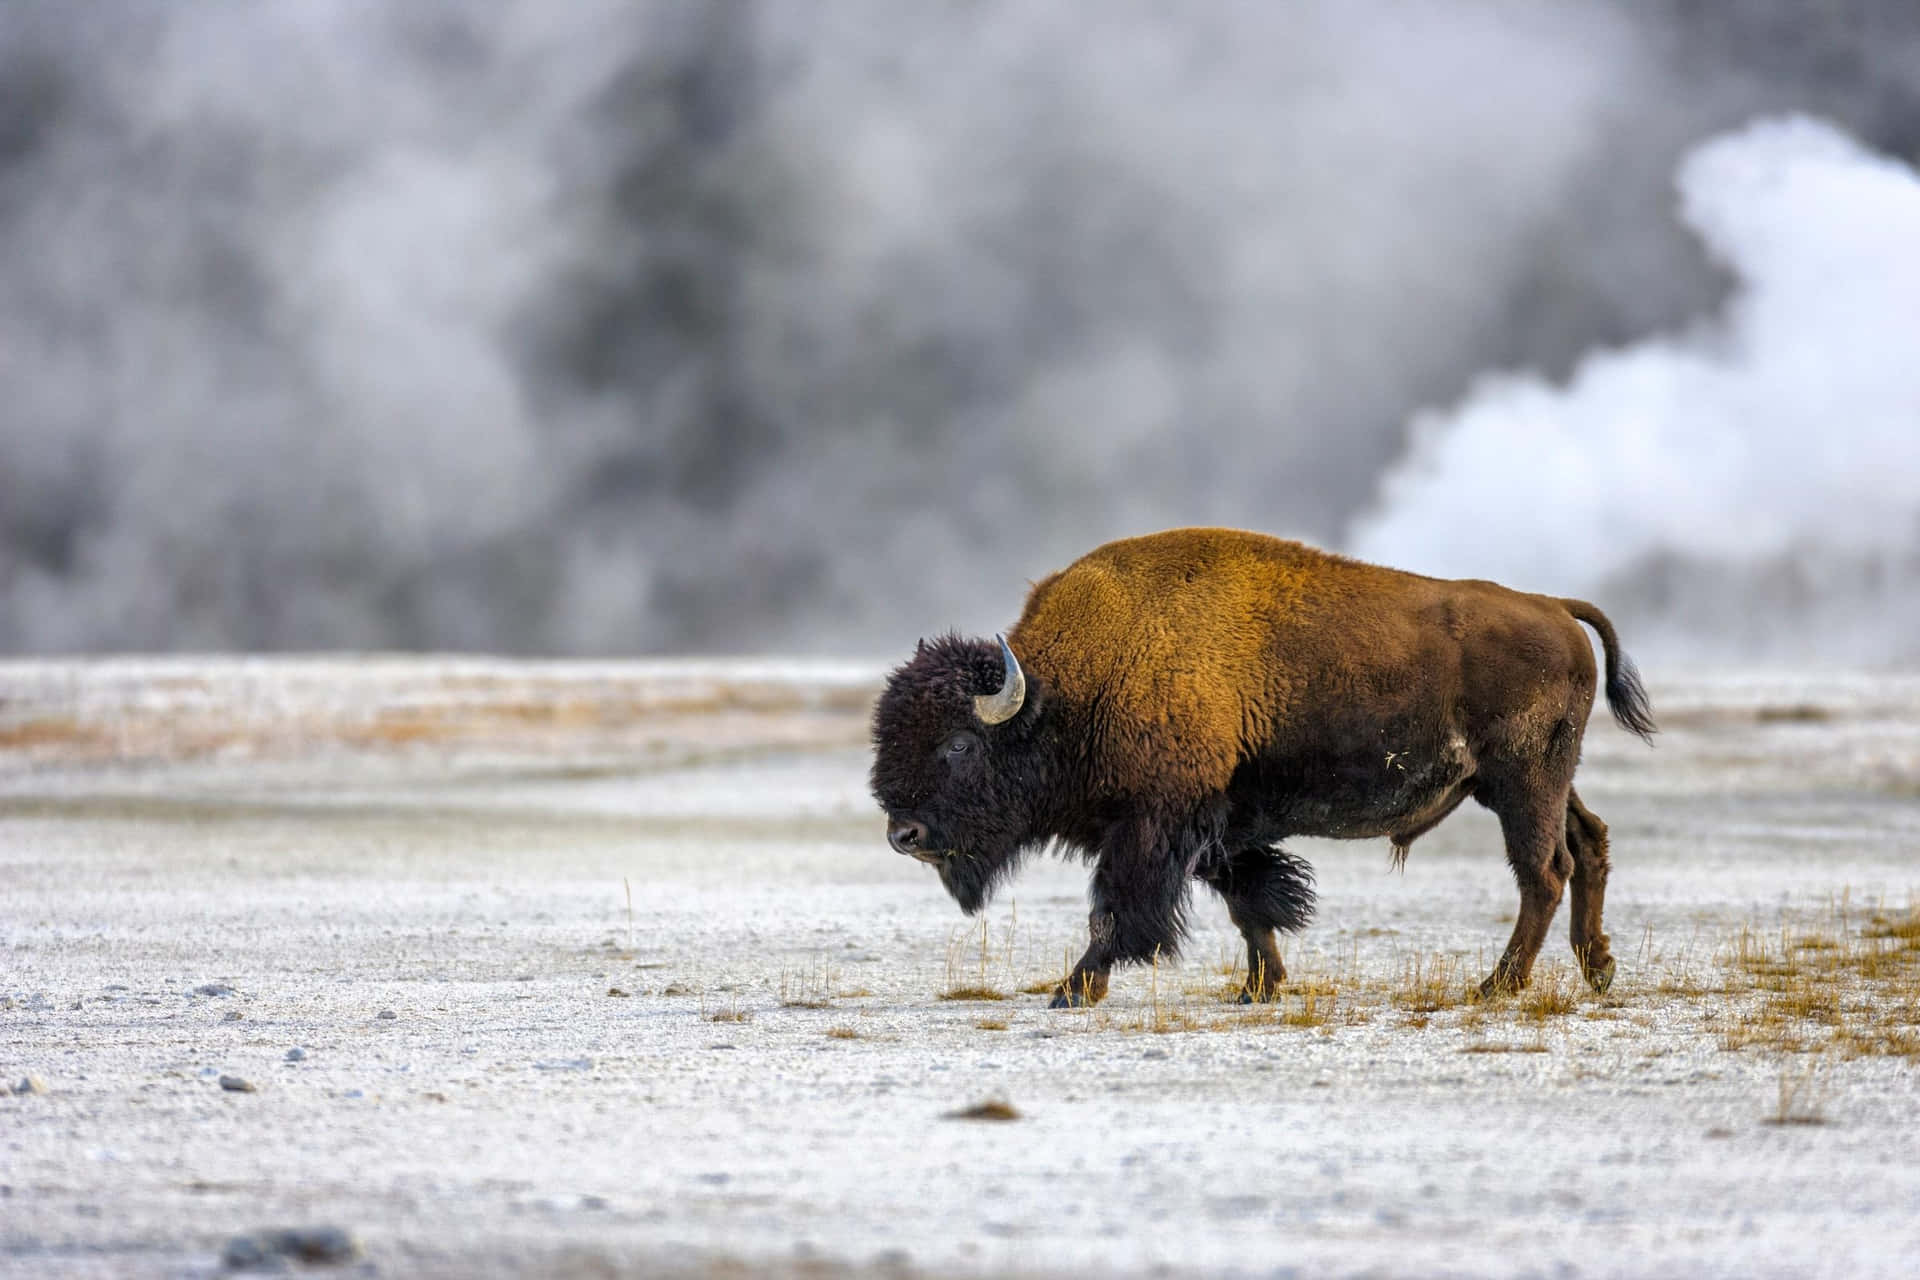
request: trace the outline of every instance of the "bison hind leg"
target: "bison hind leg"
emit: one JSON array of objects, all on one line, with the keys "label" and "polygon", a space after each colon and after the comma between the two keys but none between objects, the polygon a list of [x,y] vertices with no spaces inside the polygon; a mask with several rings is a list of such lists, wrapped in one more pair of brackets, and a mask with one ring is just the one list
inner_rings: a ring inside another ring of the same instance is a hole
[{"label": "bison hind leg", "polygon": [[1241,850],[1206,874],[1206,882],[1223,897],[1234,925],[1241,931],[1247,947],[1248,976],[1239,997],[1241,1003],[1272,1001],[1286,975],[1274,936],[1276,930],[1292,932],[1303,928],[1312,918],[1315,901],[1312,869],[1306,861],[1279,848],[1262,845]]},{"label": "bison hind leg", "polygon": [[1612,985],[1617,969],[1603,921],[1604,899],[1609,868],[1608,833],[1607,825],[1582,803],[1576,792],[1569,791],[1566,819],[1566,843],[1574,861],[1571,881],[1571,943],[1586,980],[1596,993],[1604,994]]}]

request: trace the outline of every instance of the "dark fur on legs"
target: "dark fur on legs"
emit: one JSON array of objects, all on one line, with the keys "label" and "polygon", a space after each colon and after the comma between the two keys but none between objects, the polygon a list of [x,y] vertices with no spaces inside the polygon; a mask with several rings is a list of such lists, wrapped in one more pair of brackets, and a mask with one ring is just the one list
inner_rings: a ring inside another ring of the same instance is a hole
[{"label": "dark fur on legs", "polygon": [[1609,864],[1607,825],[1582,803],[1576,792],[1569,792],[1566,816],[1566,842],[1573,859],[1573,872],[1570,882],[1571,904],[1571,943],[1587,983],[1598,993],[1604,994],[1612,985],[1617,967],[1603,923],[1604,900]]},{"label": "dark fur on legs", "polygon": [[1184,937],[1189,880],[1186,868],[1201,860],[1205,849],[1217,842],[1221,815],[1211,809],[1184,821],[1172,822],[1139,815],[1110,825],[1099,844],[1090,890],[1089,947],[1057,990],[1051,1004],[1055,1009],[1096,1002],[1106,990],[1109,972],[1115,963],[1150,962],[1158,955],[1175,956]]},{"label": "dark fur on legs", "polygon": [[1232,921],[1244,937],[1247,949],[1248,976],[1239,998],[1242,1003],[1271,1001],[1285,978],[1285,969],[1275,942],[1275,930],[1293,932],[1303,928],[1312,918],[1315,902],[1312,868],[1303,860],[1276,847],[1258,846],[1241,850],[1204,876],[1206,883],[1224,898]]}]

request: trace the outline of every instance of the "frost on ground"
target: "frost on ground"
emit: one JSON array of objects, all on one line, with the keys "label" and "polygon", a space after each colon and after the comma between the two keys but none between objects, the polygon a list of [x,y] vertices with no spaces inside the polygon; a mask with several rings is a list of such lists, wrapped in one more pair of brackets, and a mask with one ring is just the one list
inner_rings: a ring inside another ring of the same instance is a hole
[{"label": "frost on ground", "polygon": [[1321,879],[1319,918],[1287,947],[1292,983],[1273,1007],[1226,1004],[1239,944],[1217,903],[1201,899],[1185,959],[1123,974],[1098,1009],[1050,1013],[1039,993],[1082,943],[1084,872],[1036,860],[981,922],[963,921],[925,868],[888,852],[864,788],[864,710],[878,667],[472,663],[387,660],[0,664],[0,1274],[209,1275],[266,1241],[320,1238],[382,1275],[1248,1274],[1903,1275],[1920,1249],[1920,678],[1733,673],[1653,687],[1664,731],[1653,751],[1595,719],[1581,793],[1613,828],[1609,918],[1621,975],[1605,998],[1577,984],[1562,941],[1522,997],[1481,1005],[1465,998],[1504,940],[1516,902],[1490,818],[1463,809],[1390,873],[1385,843],[1302,843]]}]

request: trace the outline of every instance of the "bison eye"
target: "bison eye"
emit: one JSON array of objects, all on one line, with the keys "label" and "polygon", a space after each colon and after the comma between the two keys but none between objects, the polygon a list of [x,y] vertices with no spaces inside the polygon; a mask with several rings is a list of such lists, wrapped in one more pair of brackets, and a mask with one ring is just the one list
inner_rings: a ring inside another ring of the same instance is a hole
[{"label": "bison eye", "polygon": [[956,759],[967,755],[975,749],[976,744],[971,734],[961,733],[955,735],[947,741],[944,747],[944,754],[951,759]]}]

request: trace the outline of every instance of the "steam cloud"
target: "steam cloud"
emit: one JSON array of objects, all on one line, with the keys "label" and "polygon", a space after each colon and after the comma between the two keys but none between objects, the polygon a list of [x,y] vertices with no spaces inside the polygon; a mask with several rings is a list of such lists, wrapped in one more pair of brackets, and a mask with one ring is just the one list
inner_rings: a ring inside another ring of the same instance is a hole
[{"label": "steam cloud", "polygon": [[[1289,5],[1061,5],[705,0],[378,4],[368,0],[206,0],[192,5],[16,0],[0,10],[0,580],[0,650],[426,648],[572,653],[819,649],[885,654],[942,627],[1004,627],[1029,580],[1105,538],[1181,523],[1234,524],[1335,541],[1373,496],[1420,406],[1455,402],[1486,367],[1567,372],[1582,353],[1707,315],[1724,286],[1671,224],[1667,173],[1689,142],[1765,107],[1819,108],[1881,145],[1920,139],[1912,33],[1893,0],[1848,27],[1807,27],[1792,0],[1706,17],[1687,3],[1335,0]],[[1727,526],[1667,518],[1568,537],[1549,584],[1683,582],[1694,557],[1724,555]],[[1725,622],[1647,595],[1644,612],[1695,646],[1717,647]],[[1835,535],[1813,498],[1783,525],[1855,565],[1865,535]],[[1428,500],[1401,477],[1367,539],[1388,538]],[[1880,509],[1850,500],[1834,520],[1873,523]]]},{"label": "steam cloud", "polygon": [[1920,304],[1920,175],[1820,123],[1796,118],[1760,122],[1698,148],[1678,175],[1684,217],[1737,282],[1720,314],[1679,334],[1589,356],[1561,389],[1527,376],[1488,379],[1457,410],[1418,421],[1410,454],[1383,478],[1380,511],[1360,521],[1350,542],[1355,553],[1447,576],[1487,576],[1550,593],[1616,597],[1672,645],[1674,624],[1701,627],[1718,618],[1723,652],[1880,661],[1920,658],[1912,601],[1920,584],[1920,367],[1912,345]]}]

